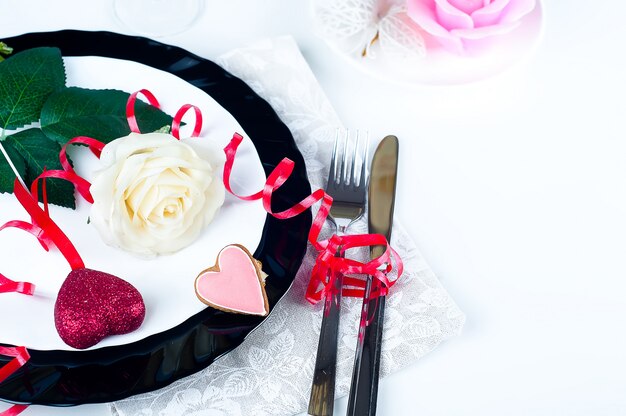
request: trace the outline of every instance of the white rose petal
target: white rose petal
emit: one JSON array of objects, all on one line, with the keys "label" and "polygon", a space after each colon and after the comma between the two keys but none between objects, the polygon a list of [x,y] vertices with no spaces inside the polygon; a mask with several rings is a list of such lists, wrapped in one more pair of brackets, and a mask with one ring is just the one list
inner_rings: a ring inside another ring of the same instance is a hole
[{"label": "white rose petal", "polygon": [[100,157],[103,167],[97,174],[90,189],[94,200],[90,219],[106,243],[142,255],[166,254],[175,252],[191,244],[214,218],[224,201],[225,191],[222,182],[215,178],[216,169],[223,161],[216,155],[200,157],[193,148],[170,135],[161,133],[139,134],[131,133],[130,135],[113,141],[105,146]]}]

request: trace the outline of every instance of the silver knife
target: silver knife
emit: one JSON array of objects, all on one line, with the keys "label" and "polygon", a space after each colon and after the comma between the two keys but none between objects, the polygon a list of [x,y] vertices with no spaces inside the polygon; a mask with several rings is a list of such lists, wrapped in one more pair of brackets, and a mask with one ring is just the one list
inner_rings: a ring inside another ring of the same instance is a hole
[{"label": "silver knife", "polygon": [[[347,416],[372,416],[376,414],[376,410],[382,339],[385,302],[384,296],[368,301],[371,291],[376,289],[381,283],[370,276],[367,283],[360,324],[348,405]],[[379,144],[374,155],[371,167],[368,200],[368,220],[369,232],[384,235],[390,242],[392,226],[395,196],[399,145],[397,137],[389,134]],[[385,246],[373,246],[370,250],[370,258],[376,258],[383,254]]]}]

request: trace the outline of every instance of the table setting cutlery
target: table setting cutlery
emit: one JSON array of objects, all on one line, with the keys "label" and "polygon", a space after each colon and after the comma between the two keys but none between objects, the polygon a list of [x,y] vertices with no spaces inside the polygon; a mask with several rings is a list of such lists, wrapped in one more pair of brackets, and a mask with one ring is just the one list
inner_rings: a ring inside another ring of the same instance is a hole
[{"label": "table setting cutlery", "polygon": [[[365,202],[365,192],[367,188],[367,199],[368,233],[381,234],[390,240],[392,226],[398,156],[398,137],[389,135],[382,140],[377,148],[370,168],[365,168],[368,161],[366,150],[362,151],[361,166],[357,169],[358,136],[355,144],[350,167],[346,161],[348,142],[337,137],[331,159],[327,191],[334,199],[330,217],[337,230],[344,234],[350,225],[364,214]],[[376,407],[384,313],[385,297],[379,295],[382,283],[368,275],[359,326],[347,415],[375,415]],[[335,386],[337,343],[337,334],[340,316],[342,277],[339,273],[334,278],[333,291],[326,297],[308,413],[315,416],[328,416],[333,414]],[[379,258],[385,250],[385,246],[371,246],[370,259]],[[341,162],[337,162],[339,148],[343,148]]]}]

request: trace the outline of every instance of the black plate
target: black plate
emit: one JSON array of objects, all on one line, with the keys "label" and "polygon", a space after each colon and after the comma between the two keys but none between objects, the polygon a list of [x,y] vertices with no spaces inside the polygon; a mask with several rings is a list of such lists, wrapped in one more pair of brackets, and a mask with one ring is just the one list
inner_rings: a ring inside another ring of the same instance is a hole
[{"label": "black plate", "polygon": [[[134,343],[85,351],[52,351],[30,350],[31,358],[27,364],[0,385],[0,399],[20,403],[54,405],[70,405],[113,401],[166,386],[176,380],[205,368],[217,358],[239,345],[248,333],[260,324],[264,318],[224,313],[209,307],[176,327]],[[100,56],[136,61],[173,74],[203,90],[233,115],[252,140],[267,175],[285,156],[296,162],[293,176],[274,194],[273,209],[280,210],[288,208],[308,195],[311,191],[302,157],[289,130],[280,120],[269,104],[257,95],[242,81],[212,62],[178,48],[140,37],[131,37],[108,32],[66,31],[29,34],[2,40],[17,51],[40,46],[54,46],[60,48],[63,56]],[[268,215],[259,245],[253,255],[263,263],[267,277],[266,288],[271,309],[290,287],[305,253],[308,233],[311,224],[311,213],[307,212],[289,220],[277,220]],[[10,360],[0,357],[0,367]]]}]

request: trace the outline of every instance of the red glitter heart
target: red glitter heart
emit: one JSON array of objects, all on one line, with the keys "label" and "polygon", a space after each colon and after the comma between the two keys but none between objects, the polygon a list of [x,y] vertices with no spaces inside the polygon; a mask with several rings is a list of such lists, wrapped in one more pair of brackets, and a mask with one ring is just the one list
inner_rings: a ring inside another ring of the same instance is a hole
[{"label": "red glitter heart", "polygon": [[60,290],[56,301],[54,315],[56,328],[62,340],[70,346],[79,349],[88,348],[96,344],[109,335],[117,335],[131,332],[139,328],[145,318],[145,306],[141,295],[134,286],[123,280],[110,274],[86,268],[82,268],[71,271]]}]

